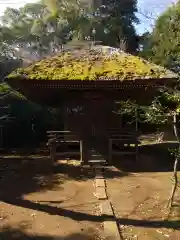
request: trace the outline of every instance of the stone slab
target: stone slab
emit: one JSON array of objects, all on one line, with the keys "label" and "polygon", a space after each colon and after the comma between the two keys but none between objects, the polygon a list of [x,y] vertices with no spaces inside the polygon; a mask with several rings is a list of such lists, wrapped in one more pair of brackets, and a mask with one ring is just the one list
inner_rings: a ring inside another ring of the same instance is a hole
[{"label": "stone slab", "polygon": [[103,179],[104,177],[103,178],[103,173],[101,168],[95,168],[95,178],[98,179]]},{"label": "stone slab", "polygon": [[106,215],[109,220],[109,217],[113,217],[114,219],[114,215],[112,207],[110,201],[106,200],[104,202],[103,200],[100,204],[100,208],[101,214],[102,215],[106,218]]},{"label": "stone slab", "polygon": [[105,184],[105,180],[102,178],[96,178],[95,181],[95,186],[97,187],[101,187],[105,188],[106,187]]},{"label": "stone slab", "polygon": [[108,240],[121,240],[121,239],[118,228],[116,221],[105,221],[104,224],[104,231],[105,239]]},{"label": "stone slab", "polygon": [[87,163],[94,164],[94,166],[98,166],[104,163],[107,163],[106,160],[100,159],[97,160],[96,157],[95,155],[93,160],[93,158],[87,161],[89,162]]},{"label": "stone slab", "polygon": [[96,197],[100,200],[106,200],[108,198],[106,193],[105,188],[101,187],[97,187],[96,190]]}]

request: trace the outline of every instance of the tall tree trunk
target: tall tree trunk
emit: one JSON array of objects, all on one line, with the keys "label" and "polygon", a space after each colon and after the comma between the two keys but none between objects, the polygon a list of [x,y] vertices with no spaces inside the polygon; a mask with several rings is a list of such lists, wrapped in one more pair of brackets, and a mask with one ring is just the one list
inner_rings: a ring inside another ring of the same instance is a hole
[{"label": "tall tree trunk", "polygon": [[173,173],[174,185],[173,183],[171,194],[168,202],[168,206],[171,210],[174,201],[176,190],[177,190],[178,182],[177,169],[180,157],[180,139],[178,135],[177,128],[177,119],[176,114],[173,114],[173,128],[174,134],[177,140],[178,144],[178,149],[176,157],[175,156],[174,169]]}]

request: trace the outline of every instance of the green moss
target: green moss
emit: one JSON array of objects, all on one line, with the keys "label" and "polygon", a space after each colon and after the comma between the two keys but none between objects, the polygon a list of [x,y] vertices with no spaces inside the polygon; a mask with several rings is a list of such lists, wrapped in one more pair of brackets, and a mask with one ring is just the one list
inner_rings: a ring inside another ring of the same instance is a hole
[{"label": "green moss", "polygon": [[162,67],[156,65],[148,62],[141,58],[123,53],[118,53],[110,55],[103,53],[99,53],[95,50],[86,50],[83,49],[79,50],[75,50],[71,52],[67,52],[57,56],[45,59],[35,64],[23,69],[18,69],[8,76],[9,79],[21,77],[25,77],[29,79],[58,80],[121,80],[128,80],[142,78],[154,78],[175,77],[175,74]]}]

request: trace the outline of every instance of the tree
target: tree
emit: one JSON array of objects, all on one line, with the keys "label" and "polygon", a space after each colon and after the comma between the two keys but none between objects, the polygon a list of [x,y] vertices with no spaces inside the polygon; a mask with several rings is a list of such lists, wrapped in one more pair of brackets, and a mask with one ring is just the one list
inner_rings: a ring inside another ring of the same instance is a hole
[{"label": "tree", "polygon": [[7,8],[2,18],[2,22],[0,39],[1,43],[1,48],[3,47],[7,49],[13,55],[19,56],[22,58],[29,58],[33,60],[40,59],[55,52],[61,51],[62,45],[71,40],[80,30],[85,29],[86,22],[86,9],[79,3],[73,0],[69,1],[64,1],[60,0],[55,2],[56,10],[53,10],[51,5],[47,4],[51,1],[45,1],[29,4],[27,4],[23,7],[17,10],[11,8]]},{"label": "tree", "polygon": [[51,13],[48,18],[51,19],[52,23],[55,27],[55,29],[59,18],[63,19],[70,24],[66,27],[65,31],[69,33],[66,35],[70,38],[68,39],[74,39],[82,41],[83,40],[90,34],[90,28],[92,20],[92,16],[91,7],[87,4],[86,0],[84,1],[80,1],[72,0],[68,1],[58,0],[45,0],[45,3],[47,7]]},{"label": "tree", "polygon": [[83,41],[87,39],[93,40],[92,31],[95,28],[94,40],[101,41],[102,44],[119,47],[123,45],[123,48],[130,52],[135,52],[138,46],[137,36],[135,31],[134,24],[138,22],[136,15],[137,9],[137,5],[136,0],[131,0],[127,1],[123,0],[119,1],[117,0],[105,1],[103,6],[90,4],[87,0],[80,0],[82,1],[72,0],[68,1],[62,0],[44,0],[36,3],[26,4],[23,8],[17,9],[7,8],[2,18],[2,24],[0,30],[0,36],[1,48],[8,49],[9,53],[14,56],[19,56],[22,58],[36,60],[52,54],[61,50],[63,45],[70,41],[74,40]]},{"label": "tree", "polygon": [[[172,190],[170,196],[168,200],[168,206],[171,210],[172,205],[174,201],[176,191],[178,187],[178,176],[177,172],[178,170],[178,166],[180,162],[180,138],[178,132],[178,118],[180,115],[180,92],[177,87],[174,89],[167,88],[161,89],[160,90],[159,95],[156,97],[154,99],[150,105],[140,105],[132,101],[120,102],[118,107],[117,109],[117,113],[123,115],[127,115],[128,114],[132,116],[132,118],[136,118],[138,114],[139,119],[140,117],[141,122],[144,122],[152,124],[163,124],[170,123],[172,127],[175,136],[178,144],[178,147],[170,150],[173,155],[175,159],[174,164],[174,168],[173,175],[174,183],[172,186]],[[133,113],[137,112],[137,114]]]},{"label": "tree", "polygon": [[[147,108],[148,110],[146,114],[148,113],[148,116],[147,121],[152,121],[157,122],[157,120],[161,123],[165,123],[170,121],[174,134],[178,144],[178,148],[170,149],[171,153],[173,154],[175,159],[174,164],[174,168],[173,175],[174,183],[172,187],[172,189],[168,202],[168,206],[171,210],[172,205],[174,201],[176,191],[178,187],[178,177],[177,173],[178,169],[178,166],[180,162],[180,138],[178,132],[178,117],[180,114],[180,92],[177,88],[173,89],[165,89],[159,96],[159,97],[154,100],[151,106]],[[151,119],[149,119],[149,116],[151,116]]]},{"label": "tree", "polygon": [[137,0],[131,0],[127,1],[123,0],[119,1],[120,0],[104,0],[103,5],[96,9],[94,14],[95,18],[94,25],[97,31],[96,39],[100,41],[104,44],[116,47],[120,47],[121,41],[126,41],[126,50],[129,52],[136,52],[138,45],[137,37],[134,24],[140,23],[139,22],[136,16],[137,10]]},{"label": "tree", "polygon": [[139,36],[139,56],[146,58],[147,58],[152,54],[152,50],[149,45],[150,45],[151,32],[150,34],[150,32],[147,32],[143,33],[143,34]]},{"label": "tree", "polygon": [[173,70],[179,73],[180,61],[180,7],[180,3],[178,2],[178,3],[173,5],[166,10],[157,20],[155,24],[155,26],[151,35],[147,41],[146,40],[146,44],[144,48],[143,55],[147,58],[158,64],[162,65]]},{"label": "tree", "polygon": [[[84,0],[78,1],[72,0],[67,3],[65,0],[68,9],[72,9],[72,11],[65,12],[65,16],[68,16],[68,21],[73,23],[72,27],[74,32],[73,39],[82,40],[80,41],[87,39],[94,40],[103,44],[118,47],[124,43],[126,44],[126,50],[130,52],[136,52],[138,45],[138,40],[134,26],[134,23],[138,23],[138,20],[136,16],[137,8],[137,1],[135,0],[126,1],[122,0],[121,1],[115,0],[107,1],[91,1],[91,4],[88,0]],[[57,12],[59,2],[61,2],[61,7],[64,1],[52,0],[46,0],[46,2],[50,8],[53,14],[57,16],[58,10]],[[95,29],[95,32],[93,36],[93,29]],[[100,4],[103,3],[103,5]]]}]

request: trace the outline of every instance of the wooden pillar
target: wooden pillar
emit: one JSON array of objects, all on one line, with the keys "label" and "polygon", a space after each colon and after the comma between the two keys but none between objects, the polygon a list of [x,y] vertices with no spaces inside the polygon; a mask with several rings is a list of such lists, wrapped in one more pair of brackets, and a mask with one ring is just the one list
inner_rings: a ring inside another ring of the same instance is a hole
[{"label": "wooden pillar", "polygon": [[[67,105],[64,101],[63,103],[63,109],[62,107],[63,115],[63,129],[60,129],[64,131],[68,130],[68,116],[69,118],[67,111]],[[64,136],[64,140],[67,140],[65,138]]]},{"label": "wooden pillar", "polygon": [[84,144],[83,146],[84,141],[82,140],[80,140],[80,158],[81,164],[84,164],[85,161],[84,156]]},{"label": "wooden pillar", "polygon": [[81,139],[83,140],[80,140],[80,159],[82,164],[88,164],[88,158],[87,149],[87,145],[85,141],[86,140]]},{"label": "wooden pillar", "polygon": [[137,106],[135,110],[136,124],[136,132],[138,132],[138,111]]},{"label": "wooden pillar", "polygon": [[108,144],[108,156],[109,154],[108,159],[108,164],[112,164],[112,139],[109,139]]},{"label": "wooden pillar", "polygon": [[136,146],[136,163],[138,161],[139,155],[139,147],[137,142],[135,148]]},{"label": "wooden pillar", "polygon": [[56,159],[56,146],[53,142],[50,147],[50,157],[53,165],[55,163]]},{"label": "wooden pillar", "polygon": [[[136,122],[136,141],[138,141],[137,136],[138,130],[138,111],[137,106],[135,110]],[[137,142],[135,146],[136,148],[136,163],[138,161],[139,155],[139,147],[138,142]]]}]

